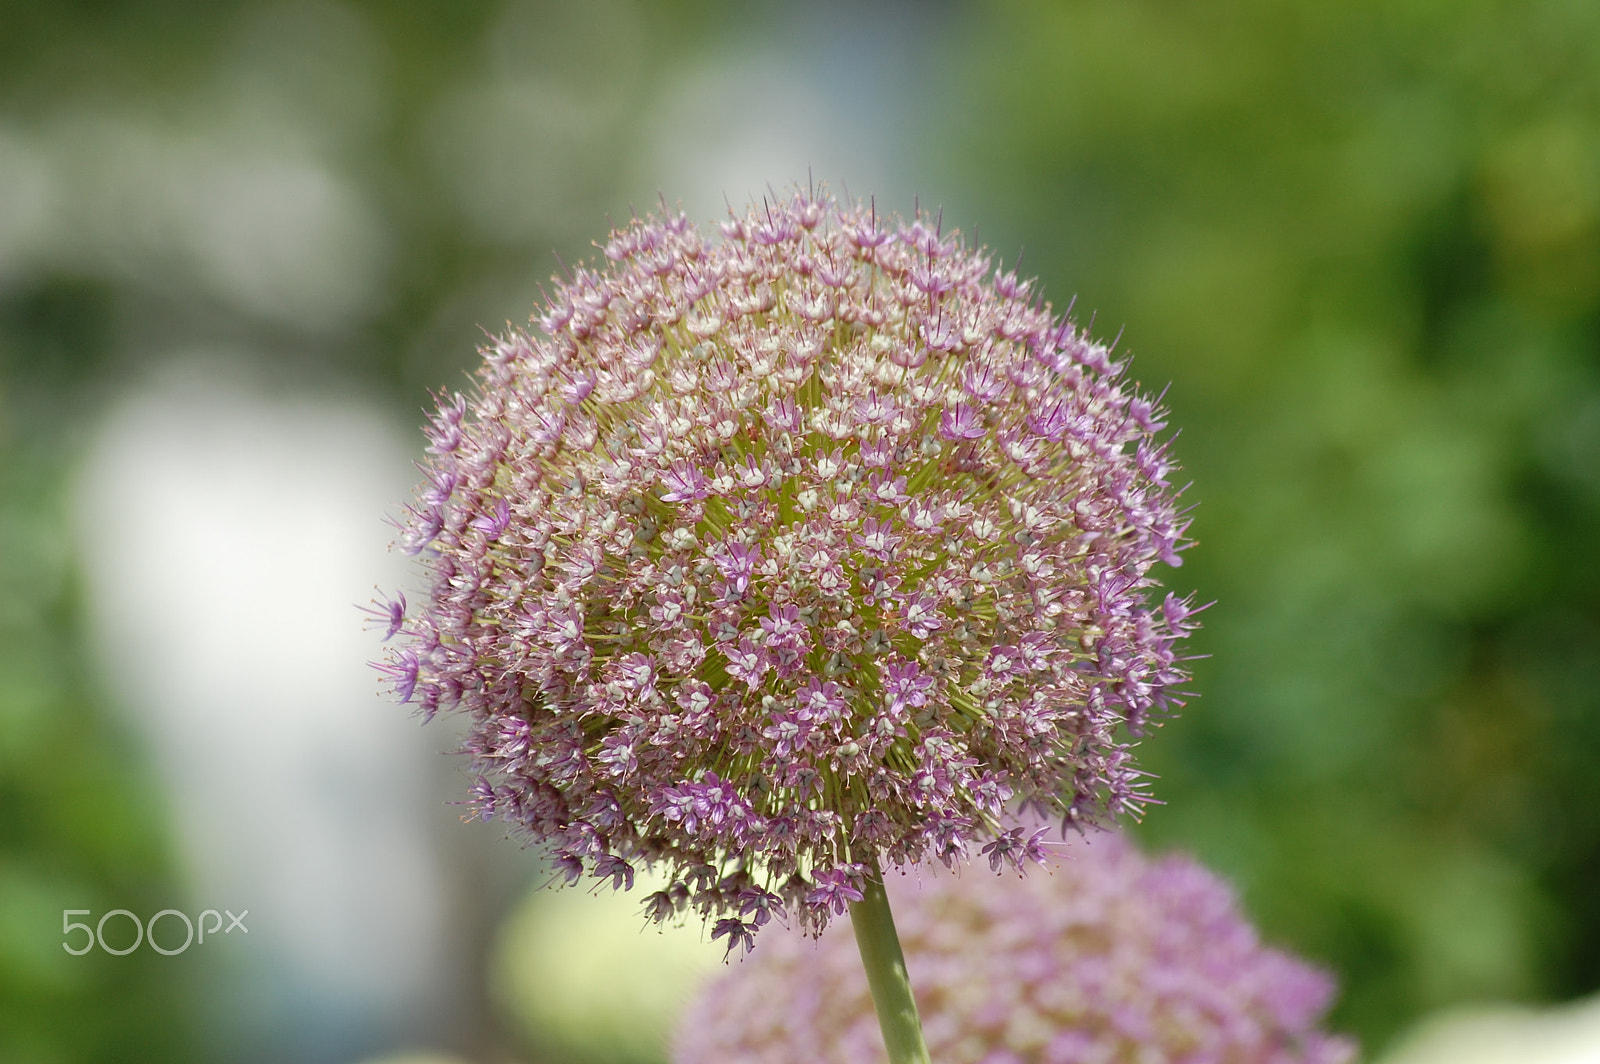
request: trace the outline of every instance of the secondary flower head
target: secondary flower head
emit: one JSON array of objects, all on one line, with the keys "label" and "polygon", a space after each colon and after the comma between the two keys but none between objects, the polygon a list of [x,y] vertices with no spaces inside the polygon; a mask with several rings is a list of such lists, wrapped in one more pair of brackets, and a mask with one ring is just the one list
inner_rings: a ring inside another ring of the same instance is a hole
[{"label": "secondary flower head", "polygon": [[485,348],[474,395],[442,395],[428,431],[427,480],[403,523],[404,543],[432,566],[432,601],[408,619],[386,668],[401,696],[469,711],[479,806],[547,844],[567,877],[595,876],[628,887],[639,862],[663,865],[670,884],[646,902],[657,919],[696,909],[734,946],[781,912],[816,931],[853,898],[874,861],[955,860],[975,841],[1014,861],[1035,848],[996,829],[996,817],[1013,797],[1073,819],[1137,809],[1142,796],[1126,739],[1171,705],[1183,676],[1172,644],[1192,623],[1185,600],[1147,600],[1153,563],[1177,564],[1185,523],[1174,511],[1160,412],[1124,381],[1124,366],[1015,278],[928,221],[890,222],[871,209],[800,192],[723,222],[721,241],[706,240],[682,215],[633,222],[604,245],[605,263],[562,280],[530,331],[511,330]]},{"label": "secondary flower head", "polygon": [[[1028,876],[954,875],[935,867],[887,883],[932,1059],[947,1064],[1095,1064],[1130,1061],[1219,1064],[1343,1064],[1355,1055],[1351,1043],[1316,1030],[1334,990],[1331,978],[1288,955],[1262,946],[1224,883],[1183,856],[1149,860],[1115,833],[1073,837],[1048,873]],[[882,1064],[886,1053],[850,930],[834,926],[814,942],[793,933],[770,935],[757,955],[711,984],[684,1016],[675,1046],[675,1064]]]}]

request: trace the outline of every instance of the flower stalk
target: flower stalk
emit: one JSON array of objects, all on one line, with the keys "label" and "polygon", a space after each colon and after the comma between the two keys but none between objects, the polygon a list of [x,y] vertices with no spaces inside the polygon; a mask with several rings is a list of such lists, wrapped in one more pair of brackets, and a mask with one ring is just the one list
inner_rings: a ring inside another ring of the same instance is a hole
[{"label": "flower stalk", "polygon": [[862,899],[849,905],[850,917],[885,1044],[890,1064],[931,1064],[900,943],[880,871],[874,859],[862,889]]}]

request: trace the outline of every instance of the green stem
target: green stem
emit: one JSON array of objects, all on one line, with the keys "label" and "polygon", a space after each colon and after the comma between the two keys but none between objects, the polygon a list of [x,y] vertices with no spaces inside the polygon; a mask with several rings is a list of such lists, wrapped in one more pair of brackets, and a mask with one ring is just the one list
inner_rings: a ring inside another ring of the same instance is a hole
[{"label": "green stem", "polygon": [[863,900],[850,904],[850,917],[888,1054],[889,1064],[931,1064],[925,1043],[900,944],[876,859],[867,861],[869,872],[863,891]]}]

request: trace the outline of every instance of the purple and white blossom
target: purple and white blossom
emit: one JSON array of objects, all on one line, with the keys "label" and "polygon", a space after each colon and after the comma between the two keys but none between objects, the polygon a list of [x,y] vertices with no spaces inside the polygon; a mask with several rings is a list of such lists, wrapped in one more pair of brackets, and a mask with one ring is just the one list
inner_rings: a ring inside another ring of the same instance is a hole
[{"label": "purple and white blossom", "polygon": [[850,896],[860,866],[957,859],[979,845],[995,864],[1034,860],[1037,848],[1003,833],[996,818],[1012,796],[1073,822],[1138,811],[1146,797],[1128,743],[1180,702],[1185,671],[1173,645],[1194,623],[1188,600],[1150,601],[1154,563],[1177,564],[1187,522],[1176,508],[1159,412],[1126,378],[1126,365],[991,260],[923,217],[905,223],[799,191],[726,220],[720,240],[707,240],[681,215],[635,221],[606,241],[603,262],[562,279],[528,331],[512,329],[486,347],[473,395],[442,394],[428,428],[426,479],[402,521],[402,546],[423,556],[433,577],[430,603],[404,616],[384,674],[427,715],[451,707],[470,715],[476,805],[547,845],[561,874],[627,885],[636,865],[662,868],[669,885],[649,903],[658,919],[697,911],[737,946],[777,912],[819,932]]},{"label": "purple and white blossom", "polygon": [[[1176,855],[1150,860],[1117,834],[1092,832],[1052,848],[1044,869],[1026,877],[950,872],[928,865],[909,875],[888,877],[887,887],[931,1057],[942,1064],[1090,1064],[1140,1061],[1221,1064],[1346,1064],[1356,1055],[1353,1042],[1319,1029],[1336,988],[1329,975],[1261,942],[1226,885],[1196,862]],[[770,931],[759,952],[705,988],[681,1021],[673,1054],[675,1064],[882,1064],[887,1056],[851,931],[832,926],[814,942],[794,931]],[[1040,833],[1033,825],[1011,829],[1001,839],[1026,845]]]}]

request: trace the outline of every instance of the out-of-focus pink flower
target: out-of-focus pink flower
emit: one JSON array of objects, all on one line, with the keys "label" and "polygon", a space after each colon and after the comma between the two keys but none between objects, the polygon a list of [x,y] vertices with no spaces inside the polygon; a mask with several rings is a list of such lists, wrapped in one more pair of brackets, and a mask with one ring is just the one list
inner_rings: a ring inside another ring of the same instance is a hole
[{"label": "out-of-focus pink flower", "polygon": [[[1179,856],[1148,860],[1119,835],[1093,832],[1056,848],[1045,869],[1023,878],[928,867],[887,883],[931,1058],[941,1064],[1093,1064],[1136,1061],[1221,1064],[1344,1064],[1354,1058],[1354,1043],[1317,1029],[1335,991],[1331,977],[1285,953],[1263,946],[1226,886],[1197,863]],[[882,1064],[886,1053],[851,931],[832,926],[815,942],[791,930],[769,932],[757,954],[709,985],[681,1022],[674,1051],[675,1064]]]}]

